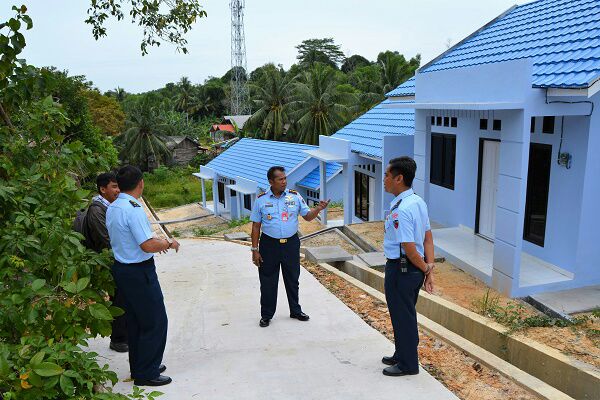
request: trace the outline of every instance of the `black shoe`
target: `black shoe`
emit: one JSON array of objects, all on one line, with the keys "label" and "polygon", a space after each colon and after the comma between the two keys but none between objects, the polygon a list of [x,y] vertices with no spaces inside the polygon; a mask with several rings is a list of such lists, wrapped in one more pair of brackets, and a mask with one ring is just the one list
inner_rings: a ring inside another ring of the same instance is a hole
[{"label": "black shoe", "polygon": [[120,353],[123,353],[128,352],[129,348],[127,343],[116,343],[111,341],[109,347],[110,349]]},{"label": "black shoe", "polygon": [[386,365],[392,366],[397,364],[398,363],[393,357],[389,357],[385,356],[382,359],[382,363]]},{"label": "black shoe", "polygon": [[298,314],[292,314],[291,313],[290,318],[298,319],[300,321],[308,321],[310,317],[306,314],[302,312]]},{"label": "black shoe", "polygon": [[418,370],[414,371],[404,371],[399,368],[397,364],[393,366],[387,367],[383,369],[383,374],[387,376],[399,376],[412,375],[416,375],[420,372]]},{"label": "black shoe", "polygon": [[262,327],[268,327],[270,323],[270,319],[266,318],[261,318],[259,322],[259,326]]},{"label": "black shoe", "polygon": [[161,386],[169,384],[173,381],[170,377],[164,375],[160,375],[156,378],[147,380],[139,379],[135,379],[134,381],[134,385],[139,386]]},{"label": "black shoe", "polygon": [[166,365],[162,364],[160,364],[159,369],[159,374],[161,374],[166,371],[167,368]]}]

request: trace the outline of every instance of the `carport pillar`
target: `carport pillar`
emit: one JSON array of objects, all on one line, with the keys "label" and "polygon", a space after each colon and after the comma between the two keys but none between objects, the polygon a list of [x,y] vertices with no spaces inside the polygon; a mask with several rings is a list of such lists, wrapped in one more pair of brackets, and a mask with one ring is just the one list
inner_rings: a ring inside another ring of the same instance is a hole
[{"label": "carport pillar", "polygon": [[202,177],[200,180],[202,193],[202,205],[205,210],[206,208],[206,194],[205,185],[205,181]]},{"label": "carport pillar", "polygon": [[219,209],[218,189],[218,178],[216,175],[213,179],[213,191],[212,189],[213,195],[213,210],[214,208],[213,214],[216,216],[220,216],[219,212],[218,207]]},{"label": "carport pillar", "polygon": [[354,163],[349,161],[344,163],[343,163],[344,187],[344,196],[343,200],[344,214],[344,225],[351,224],[353,219],[354,193]]},{"label": "carport pillar", "polygon": [[530,135],[529,131],[530,115],[523,110],[495,112],[495,118],[501,119],[502,123],[498,182],[497,193],[496,220],[492,277],[492,286],[503,294],[512,297],[518,296],[519,282],[523,237],[523,233],[529,159]]},{"label": "carport pillar", "polygon": [[[326,163],[322,159],[319,163],[320,181],[320,197],[319,195],[321,201],[328,201],[327,197],[326,174]],[[327,207],[321,211],[321,221],[324,226],[327,226]]]}]

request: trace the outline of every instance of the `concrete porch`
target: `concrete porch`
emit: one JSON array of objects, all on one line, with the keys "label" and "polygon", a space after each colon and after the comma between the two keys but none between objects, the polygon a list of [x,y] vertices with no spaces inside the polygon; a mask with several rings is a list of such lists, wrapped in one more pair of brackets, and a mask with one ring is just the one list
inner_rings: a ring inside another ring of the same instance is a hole
[{"label": "concrete porch", "polygon": [[[450,262],[466,272],[476,277],[491,286],[492,279],[494,243],[474,234],[472,230],[465,227],[435,228],[433,232],[436,253],[443,256]],[[568,282],[573,279],[573,274],[567,271],[521,251],[519,278],[519,290],[516,296],[523,296],[542,291]]]}]

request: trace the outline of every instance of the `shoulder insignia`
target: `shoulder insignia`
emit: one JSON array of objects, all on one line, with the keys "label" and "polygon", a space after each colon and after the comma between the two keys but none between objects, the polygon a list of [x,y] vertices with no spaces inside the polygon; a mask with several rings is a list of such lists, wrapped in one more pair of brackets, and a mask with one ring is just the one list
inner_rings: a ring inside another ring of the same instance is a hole
[{"label": "shoulder insignia", "polygon": [[132,200],[129,200],[129,201],[132,206],[138,208],[136,207],[141,207],[138,203]]},{"label": "shoulder insignia", "polygon": [[293,194],[298,194],[298,192],[296,190],[290,189],[288,191]]},{"label": "shoulder insignia", "polygon": [[258,194],[257,197],[258,198],[259,198],[265,195],[266,193],[267,192],[262,192]]}]

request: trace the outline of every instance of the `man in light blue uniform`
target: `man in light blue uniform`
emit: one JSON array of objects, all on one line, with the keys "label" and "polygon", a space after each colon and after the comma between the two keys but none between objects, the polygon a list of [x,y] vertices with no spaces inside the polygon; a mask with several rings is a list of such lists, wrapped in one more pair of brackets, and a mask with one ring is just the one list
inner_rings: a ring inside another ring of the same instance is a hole
[{"label": "man in light blue uniform", "polygon": [[144,185],[142,172],[136,167],[126,166],[119,170],[116,178],[121,192],[118,197],[108,208],[106,216],[106,223],[115,260],[112,270],[117,287],[125,299],[125,306],[129,345],[129,359],[131,375],[136,386],[162,386],[171,382],[171,378],[160,374],[167,368],[161,364],[167,337],[167,316],[162,293],[157,276],[152,252],[164,252],[172,248],[178,251],[179,242],[154,238],[146,213],[138,200],[142,196]]},{"label": "man in light blue uniform", "polygon": [[384,187],[387,192],[396,196],[392,202],[390,212],[384,223],[384,251],[387,258],[384,283],[386,299],[394,331],[395,345],[395,354],[390,357],[383,357],[382,362],[388,366],[383,371],[384,375],[397,376],[418,374],[419,370],[417,346],[419,342],[416,314],[416,304],[422,284],[430,294],[433,290],[434,247],[426,204],[411,188],[416,171],[416,163],[411,157],[399,157],[391,160],[385,172]]},{"label": "man in light blue uniform", "polygon": [[319,205],[311,210],[301,195],[294,190],[287,189],[287,179],[284,167],[274,166],[269,169],[267,175],[271,188],[265,193],[259,194],[254,204],[250,219],[253,223],[252,230],[252,255],[253,263],[258,267],[261,291],[261,318],[259,323],[260,327],[268,327],[276,309],[279,269],[281,268],[290,310],[290,317],[303,321],[308,321],[309,316],[302,312],[299,302],[299,291],[300,259],[299,253],[300,241],[297,234],[298,228],[298,215],[302,216],[305,220],[310,221],[317,217],[318,213],[328,206],[329,201],[321,201]]}]

